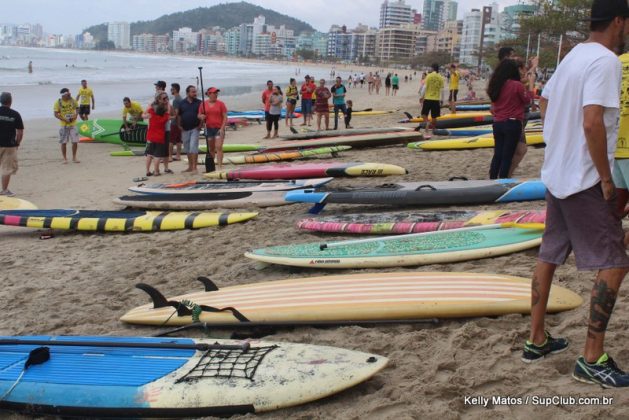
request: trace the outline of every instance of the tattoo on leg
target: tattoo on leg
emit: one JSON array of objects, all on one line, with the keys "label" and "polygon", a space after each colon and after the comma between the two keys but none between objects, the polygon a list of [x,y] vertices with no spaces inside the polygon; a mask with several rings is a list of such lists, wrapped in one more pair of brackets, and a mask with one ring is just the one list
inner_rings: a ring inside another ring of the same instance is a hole
[{"label": "tattoo on leg", "polygon": [[588,337],[595,338],[595,334],[600,334],[606,331],[609,320],[614,307],[617,296],[617,291],[608,287],[606,281],[598,278],[593,288],[590,307],[590,316],[588,330]]},{"label": "tattoo on leg", "polygon": [[531,306],[535,306],[539,303],[540,299],[540,295],[539,288],[540,285],[536,275],[534,274],[532,281],[531,290]]}]

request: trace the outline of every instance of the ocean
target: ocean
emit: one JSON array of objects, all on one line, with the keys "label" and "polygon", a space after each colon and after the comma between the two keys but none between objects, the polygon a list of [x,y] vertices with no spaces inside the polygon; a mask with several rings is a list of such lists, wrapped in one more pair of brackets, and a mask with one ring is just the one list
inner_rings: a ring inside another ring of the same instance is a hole
[{"label": "ocean", "polygon": [[[221,97],[235,97],[263,90],[266,80],[273,80],[284,89],[291,77],[295,77],[300,85],[306,74],[329,78],[330,70],[303,66],[299,63],[214,60],[207,57],[190,57],[163,55],[151,55],[116,52],[10,47],[0,47],[0,90],[12,92],[13,106],[25,119],[52,117],[52,108],[61,88],[68,87],[75,98],[82,79],[86,79],[94,92],[96,103],[95,115],[121,110],[123,97],[128,96],[144,105],[150,101],[154,92],[154,83],[158,80],[166,80],[170,93],[170,83],[176,82],[181,85],[183,95],[187,85],[198,85],[199,72],[198,67],[203,66],[203,85],[206,89],[211,86],[221,89]],[[32,60],[33,72],[28,72],[28,62]]]}]

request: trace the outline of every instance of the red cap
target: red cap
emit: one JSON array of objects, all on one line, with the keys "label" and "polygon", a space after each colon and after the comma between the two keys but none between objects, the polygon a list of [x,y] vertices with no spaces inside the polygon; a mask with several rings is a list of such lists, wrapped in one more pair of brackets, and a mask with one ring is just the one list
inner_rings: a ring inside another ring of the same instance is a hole
[{"label": "red cap", "polygon": [[214,87],[209,87],[211,88],[208,88],[206,93],[208,94],[211,93],[216,93],[220,92],[220,90]]}]

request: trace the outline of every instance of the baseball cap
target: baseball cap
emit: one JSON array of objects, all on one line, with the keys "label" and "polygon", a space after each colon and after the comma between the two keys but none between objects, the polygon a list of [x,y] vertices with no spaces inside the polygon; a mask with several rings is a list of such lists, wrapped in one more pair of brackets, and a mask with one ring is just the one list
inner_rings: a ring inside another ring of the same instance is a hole
[{"label": "baseball cap", "polygon": [[167,88],[165,87],[167,86],[165,81],[160,81],[162,80],[155,82],[154,85],[159,87],[163,89]]},{"label": "baseball cap", "polygon": [[609,21],[617,17],[629,18],[629,5],[626,0],[594,0],[591,10],[591,16],[587,20],[595,22],[604,21]]},{"label": "baseball cap", "polygon": [[211,87],[207,89],[207,93],[209,94],[210,93],[216,93],[220,92],[220,90],[214,87]]},{"label": "baseball cap", "polygon": [[60,91],[61,96],[62,95],[71,93],[70,92],[68,88],[62,88]]}]

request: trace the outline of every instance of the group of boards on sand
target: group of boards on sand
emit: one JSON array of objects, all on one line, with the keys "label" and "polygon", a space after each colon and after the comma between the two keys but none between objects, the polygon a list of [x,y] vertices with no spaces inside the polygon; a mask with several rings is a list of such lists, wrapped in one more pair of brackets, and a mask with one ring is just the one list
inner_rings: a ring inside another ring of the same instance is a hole
[{"label": "group of boards on sand", "polygon": [[[311,202],[313,214],[338,204],[403,208],[403,213],[340,213],[327,216],[303,216],[295,228],[318,234],[319,241],[250,249],[245,255],[258,263],[322,269],[399,267],[449,263],[498,256],[533,248],[540,245],[546,211],[505,209],[459,210],[466,205],[506,203],[544,199],[545,187],[539,180],[470,180],[460,177],[439,181],[416,181],[333,188],[328,185],[339,177],[407,176],[408,170],[398,165],[374,162],[340,162],[345,150],[385,146],[406,146],[415,150],[447,150],[493,147],[488,113],[460,113],[440,119],[437,131],[452,138],[424,142],[413,128],[398,127],[316,132],[305,130],[268,145],[225,144],[225,151],[241,154],[226,156],[224,163],[234,168],[204,175],[210,180],[187,180],[176,183],[139,183],[129,188],[130,194],[114,198],[115,203],[129,208],[113,211],[58,209],[38,209],[26,200],[0,196],[0,224],[41,229],[110,232],[139,232],[206,228],[250,221],[266,207]],[[268,411],[313,401],[336,393],[371,378],[388,365],[387,357],[332,347],[269,341],[156,337],[68,336],[13,336],[0,338],[0,408],[39,414],[115,417],[193,417]],[[259,282],[221,288],[203,276],[180,296],[167,296],[151,284],[136,284],[151,302],[128,311],[120,318],[124,323],[176,328],[164,334],[200,327],[240,329],[288,327],[434,323],[441,319],[530,313],[530,280],[508,275],[453,272],[395,272],[379,271]],[[115,156],[132,156],[139,153],[127,147],[142,146],[137,136],[129,143],[117,120],[94,120],[79,125],[89,139],[125,145],[128,149]],[[582,298],[563,287],[552,287],[548,312],[566,311],[581,306]],[[530,124],[526,143],[543,146],[539,125]],[[325,241],[325,233],[379,236],[355,236],[351,240]],[[457,206],[456,210],[428,211],[422,207]],[[309,158],[309,163],[274,163]],[[237,164],[272,163],[238,168]],[[253,210],[245,212],[224,212],[220,209]]]}]

